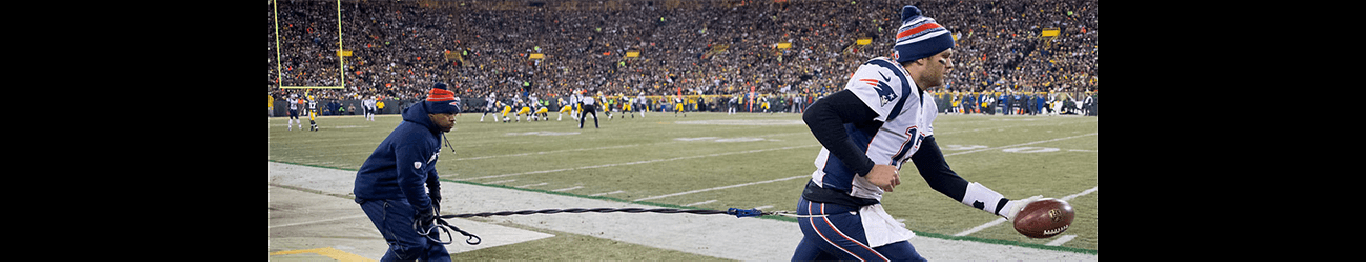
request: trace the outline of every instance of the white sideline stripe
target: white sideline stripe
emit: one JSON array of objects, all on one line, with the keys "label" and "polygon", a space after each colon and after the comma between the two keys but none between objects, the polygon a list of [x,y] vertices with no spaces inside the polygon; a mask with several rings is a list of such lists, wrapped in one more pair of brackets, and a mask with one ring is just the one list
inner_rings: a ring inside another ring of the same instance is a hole
[{"label": "white sideline stripe", "polygon": [[515,187],[519,188],[525,188],[529,187],[538,186],[546,185],[549,183],[541,183],[537,184],[533,184],[518,186]]},{"label": "white sideline stripe", "polygon": [[578,170],[621,166],[643,164],[681,160],[731,155],[740,154],[747,154],[761,152],[820,146],[818,143],[817,145],[796,146],[779,148],[752,150],[748,151],[721,153],[705,155],[681,157],[662,159],[647,160],[627,163],[611,164],[559,169],[527,172],[488,176],[460,179],[466,181],[477,179],[493,178],[532,174],[550,173],[557,172]]},{"label": "white sideline stripe", "polygon": [[718,201],[716,200],[710,200],[706,201],[694,203],[693,203],[685,205],[683,206],[690,206],[688,207],[699,205],[712,203]]},{"label": "white sideline stripe", "polygon": [[[953,236],[965,236],[996,225],[1006,222],[1006,218],[999,218],[995,220],[956,234]],[[1060,199],[1066,202],[1074,198],[1092,193],[1098,190],[1098,186],[1092,188],[1076,194],[1066,196]]]},{"label": "white sideline stripe", "polygon": [[802,175],[793,177],[781,178],[772,180],[755,182],[733,185],[717,187],[712,188],[695,190],[683,192],[664,195],[648,197],[634,200],[632,201],[640,201],[656,199],[675,196],[684,195],[702,192],[725,189],[747,186],[752,185],[769,183],[789,180],[806,177],[809,179],[810,175]]},{"label": "white sideline stripe", "polygon": [[634,144],[630,145],[626,145],[592,148],[570,149],[566,150],[548,151],[527,153],[515,154],[504,155],[486,156],[466,158],[461,158],[455,159],[456,161],[469,160],[475,160],[492,158],[499,157],[513,157],[518,156],[539,155],[569,152],[584,151],[599,150],[612,149],[632,147],[641,146],[641,144]]},{"label": "white sideline stripe", "polygon": [[1042,143],[1053,142],[1071,139],[1090,136],[1098,135],[1098,133],[1087,134],[1078,136],[1068,137],[1048,140],[1032,142],[1025,143],[992,148],[986,148],[975,150],[968,151],[949,154],[943,156],[948,156],[965,154],[978,152],[990,150],[994,150],[1010,148]]},{"label": "white sideline stripe", "polygon": [[514,179],[510,180],[504,180],[488,182],[484,183],[485,184],[498,184],[510,182],[517,181]]},{"label": "white sideline stripe", "polygon": [[1064,235],[1055,240],[1049,242],[1044,245],[1051,246],[1059,246],[1077,237],[1077,235]]},{"label": "white sideline stripe", "polygon": [[320,220],[305,222],[277,225],[272,226],[268,226],[268,229],[272,229],[281,227],[285,227],[301,225],[319,223],[341,220],[359,218],[366,217],[366,215],[355,215],[353,216],[341,217],[329,219]]}]

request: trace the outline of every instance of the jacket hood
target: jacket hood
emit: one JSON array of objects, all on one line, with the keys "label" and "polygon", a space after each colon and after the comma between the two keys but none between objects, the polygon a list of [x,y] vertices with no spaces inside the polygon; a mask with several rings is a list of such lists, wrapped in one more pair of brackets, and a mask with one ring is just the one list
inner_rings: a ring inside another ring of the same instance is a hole
[{"label": "jacket hood", "polygon": [[411,122],[426,127],[431,133],[436,134],[441,133],[437,125],[431,122],[424,103],[416,103],[403,111],[402,115],[403,121]]}]

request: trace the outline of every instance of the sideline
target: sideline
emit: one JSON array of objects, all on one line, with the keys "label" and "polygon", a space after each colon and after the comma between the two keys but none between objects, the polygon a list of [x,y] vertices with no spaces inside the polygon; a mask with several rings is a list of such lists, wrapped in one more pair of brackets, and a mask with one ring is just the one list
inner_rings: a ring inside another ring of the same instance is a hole
[{"label": "sideline", "polygon": [[[789,260],[802,234],[792,221],[776,219],[756,219],[717,215],[592,213],[500,217],[500,221],[532,227],[590,236],[704,255],[742,260]],[[533,189],[523,189],[461,181],[442,180],[445,199],[468,199],[459,203],[443,203],[443,210],[460,210],[467,213],[573,207],[656,208],[660,207],[689,208],[661,204]],[[918,237],[911,240],[921,254],[930,260],[1098,260],[1098,251],[967,237],[957,237],[917,232]],[[300,178],[286,181],[272,181],[272,183],[309,188],[323,192],[344,194],[349,192],[354,170],[326,167],[308,166],[268,161],[272,169],[278,169]],[[490,235],[484,237],[486,242],[491,240]]]}]

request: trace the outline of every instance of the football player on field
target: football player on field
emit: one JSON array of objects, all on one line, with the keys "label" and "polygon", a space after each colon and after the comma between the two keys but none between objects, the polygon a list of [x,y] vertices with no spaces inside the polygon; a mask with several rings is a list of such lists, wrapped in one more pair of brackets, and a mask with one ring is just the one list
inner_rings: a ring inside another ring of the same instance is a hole
[{"label": "football player on field", "polygon": [[622,93],[618,93],[618,100],[621,105],[621,111],[623,114],[630,115],[633,119],[635,114],[632,111],[632,107],[634,103],[635,103],[633,99],[629,97]]},{"label": "football player on field", "polygon": [[644,92],[640,92],[637,96],[634,102],[640,104],[637,106],[640,111],[640,115],[643,117],[641,118],[645,117],[645,112],[649,110],[648,100],[647,99],[644,94]]},{"label": "football player on field", "polygon": [[675,111],[674,109],[674,115],[676,118],[679,112],[683,112],[684,113],[684,117],[686,117],[686,115],[683,98],[677,95],[674,95],[673,98]]},{"label": "football player on field", "polygon": [[483,114],[480,121],[483,122],[485,117],[490,113],[495,113],[495,122],[497,119],[497,115],[496,111],[497,109],[496,105],[497,105],[495,93],[490,93],[485,99],[485,105]]},{"label": "football player on field", "polygon": [[611,109],[613,100],[609,100],[607,95],[605,95],[602,91],[598,91],[596,99],[598,103],[598,107],[602,108],[602,110],[610,121],[612,117]]},{"label": "football player on field", "polygon": [[897,32],[893,56],[875,58],[859,66],[843,90],[815,102],[803,115],[803,119],[823,148],[814,162],[817,169],[801,194],[797,210],[799,225],[804,235],[791,260],[862,260],[924,261],[909,241],[915,234],[884,211],[880,201],[884,193],[891,192],[900,182],[898,171],[906,161],[913,161],[921,176],[931,188],[970,207],[1013,220],[1020,209],[1041,196],[1014,201],[978,183],[969,183],[949,168],[933,136],[933,123],[938,108],[927,89],[943,85],[945,72],[954,68],[953,57],[955,43],[949,31],[933,19],[922,16],[920,10],[912,5],[902,8],[902,25]]},{"label": "football player on field", "polygon": [[531,108],[529,104],[521,99],[519,95],[514,95],[512,103],[513,108],[517,109],[516,116],[516,122],[520,122],[522,115],[527,115],[530,122],[530,118]]},{"label": "football player on field", "polygon": [[557,121],[561,121],[564,114],[569,113],[571,113],[571,117],[575,117],[572,114],[572,105],[566,101],[563,97],[562,97],[558,99],[558,104],[562,106],[559,112],[559,116],[557,117]]},{"label": "football player on field", "polygon": [[498,101],[499,105],[502,109],[502,115],[504,124],[505,123],[509,121],[510,119],[508,115],[512,109],[512,105],[503,103],[502,101]]},{"label": "football player on field", "polygon": [[297,94],[291,94],[289,98],[286,99],[286,103],[288,104],[288,109],[289,119],[287,125],[288,131],[292,131],[293,124],[298,122],[302,132],[302,125],[299,119],[299,110],[300,101],[297,96]]},{"label": "football player on field", "polygon": [[306,91],[307,103],[307,110],[309,117],[311,127],[311,131],[318,132],[317,117],[318,109],[317,102],[313,95],[308,95]]}]

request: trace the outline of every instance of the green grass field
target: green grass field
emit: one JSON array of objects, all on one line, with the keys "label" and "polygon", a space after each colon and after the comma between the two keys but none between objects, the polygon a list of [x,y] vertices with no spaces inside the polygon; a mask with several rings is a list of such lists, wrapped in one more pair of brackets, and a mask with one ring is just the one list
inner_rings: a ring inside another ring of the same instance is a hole
[{"label": "green grass field", "polygon": [[[672,207],[716,209],[761,207],[766,210],[794,210],[799,194],[815,168],[813,161],[821,148],[797,114],[737,114],[689,112],[686,117],[650,111],[646,117],[599,119],[600,128],[593,128],[591,118],[582,130],[569,118],[547,121],[506,123],[480,120],[481,113],[461,114],[453,131],[447,135],[457,155],[444,148],[437,166],[442,179],[462,183],[508,187],[547,193],[609,199]],[[1060,116],[940,115],[935,123],[935,134],[950,166],[968,181],[980,183],[1013,199],[1037,195],[1055,198],[1068,198],[1076,213],[1072,226],[1060,236],[1046,239],[1026,239],[1006,223],[973,230],[1000,218],[966,206],[927,187],[910,162],[901,171],[903,184],[883,198],[886,211],[923,237],[959,239],[1091,253],[1098,253],[1098,117]],[[383,115],[370,122],[359,116],[321,117],[318,121],[322,131],[287,131],[285,117],[268,120],[269,161],[355,170],[401,120],[398,115]],[[518,249],[517,244],[499,249]]]}]

